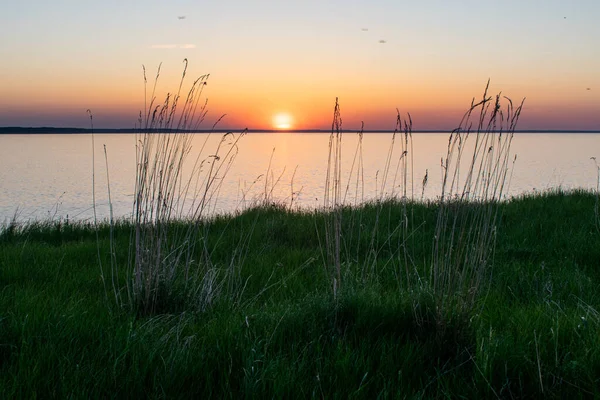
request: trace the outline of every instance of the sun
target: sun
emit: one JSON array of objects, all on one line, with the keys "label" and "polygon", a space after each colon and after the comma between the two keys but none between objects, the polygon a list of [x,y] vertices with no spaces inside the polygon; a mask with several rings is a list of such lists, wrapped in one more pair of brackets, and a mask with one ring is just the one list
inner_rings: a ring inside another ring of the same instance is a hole
[{"label": "sun", "polygon": [[290,114],[284,113],[280,113],[273,116],[273,125],[276,129],[285,130],[290,129],[292,126],[293,119]]}]

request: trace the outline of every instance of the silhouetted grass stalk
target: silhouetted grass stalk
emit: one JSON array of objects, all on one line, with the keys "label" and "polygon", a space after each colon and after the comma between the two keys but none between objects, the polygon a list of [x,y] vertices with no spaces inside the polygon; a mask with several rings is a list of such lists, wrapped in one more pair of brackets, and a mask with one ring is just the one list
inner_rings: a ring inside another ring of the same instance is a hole
[{"label": "silhouetted grass stalk", "polygon": [[[182,303],[191,303],[203,311],[212,303],[225,281],[219,277],[217,266],[212,265],[205,220],[214,210],[214,205],[224,177],[230,169],[238,150],[237,143],[245,132],[237,136],[232,133],[224,134],[213,153],[207,155],[204,151],[211,134],[207,135],[195,159],[189,160],[192,153],[192,135],[189,130],[197,129],[206,116],[206,101],[200,101],[209,75],[202,75],[193,82],[184,100],[180,100],[187,69],[187,59],[177,92],[173,95],[168,93],[162,104],[156,104],[156,88],[160,73],[159,65],[149,103],[145,95],[146,109],[139,119],[140,129],[136,136],[136,177],[134,193],[133,216],[133,228],[127,272],[126,297],[113,281],[117,304],[129,306],[141,314],[151,314]],[[113,257],[113,277],[119,274]],[[144,67],[144,84],[148,86]],[[197,252],[196,245],[201,244]]]},{"label": "silhouetted grass stalk", "polygon": [[[96,238],[96,245],[97,257],[99,265],[100,271],[100,278],[101,278],[106,296],[108,297],[107,290],[106,280],[100,252],[100,244],[98,230],[98,225],[96,205],[95,178],[95,140],[93,120],[93,115],[91,109],[86,110],[90,120],[91,133],[92,153],[92,205],[93,213],[94,227]],[[113,283],[113,291],[115,287]]]},{"label": "silhouetted grass stalk", "polygon": [[[472,309],[479,295],[485,288],[491,277],[491,270],[497,226],[499,205],[505,190],[510,161],[510,147],[523,104],[515,107],[509,98],[503,108],[501,94],[494,97],[488,97],[489,81],[482,100],[478,102],[473,101],[458,127],[450,134],[446,157],[441,161],[442,175],[442,186],[433,246],[432,260],[429,275],[429,284],[435,300],[439,323],[443,322],[445,313],[457,306],[457,312],[466,312]],[[465,168],[463,160],[467,163],[465,176],[461,177],[461,169]],[[472,151],[466,147],[474,140]]]},{"label": "silhouetted grass stalk", "polygon": [[341,232],[342,208],[343,204],[341,179],[342,169],[342,121],[338,99],[336,98],[333,121],[329,141],[329,145],[327,169],[326,174],[324,200],[324,212],[326,213],[325,234],[325,239],[327,259],[327,264],[333,267],[332,282],[332,286],[334,297],[337,297],[337,293],[341,285],[341,262],[340,258],[341,248]]},{"label": "silhouetted grass stalk", "polygon": [[594,210],[594,221],[597,232],[600,233],[600,166],[597,161],[596,157],[591,157],[592,162],[593,161],[596,168],[596,186],[595,190],[596,200]]},{"label": "silhouetted grass stalk", "polygon": [[[403,120],[398,112],[396,124],[381,173],[381,181],[377,183],[374,203],[375,209],[375,220],[363,225],[363,208],[357,206],[364,203],[364,177],[362,153],[363,125],[358,133],[358,139],[342,197],[342,123],[339,103],[336,98],[332,128],[329,140],[327,172],[324,197],[325,225],[325,245],[324,258],[332,284],[333,292],[335,297],[352,264],[360,264],[359,275],[363,284],[372,279],[379,279],[378,273],[381,265],[381,254],[385,252],[390,258],[383,264],[383,268],[393,267],[399,286],[406,288],[410,284],[411,276],[416,270],[407,242],[413,235],[413,221],[409,218],[408,203],[414,200],[414,188],[408,177],[413,175],[412,146],[412,119]],[[347,203],[351,183],[355,179],[354,208]],[[398,206],[401,202],[402,216],[400,221],[392,220],[392,213]],[[364,236],[368,245],[366,249],[360,245]],[[388,228],[386,234],[381,231],[382,225]],[[399,154],[396,147],[401,147]]]},{"label": "silhouetted grass stalk", "polygon": [[[398,169],[401,165],[402,190],[403,188],[402,203],[402,209],[401,234],[398,238],[397,246],[399,250],[398,258],[399,266],[404,266],[405,280],[404,288],[411,287],[411,276],[414,272],[418,278],[418,273],[414,267],[414,263],[411,257],[411,248],[414,247],[414,240],[411,246],[407,246],[409,238],[414,238],[412,229],[416,229],[414,222],[414,216],[411,209],[411,218],[409,219],[407,204],[409,202],[408,193],[408,184],[409,158],[410,160],[410,172],[411,178],[410,203],[414,204],[414,163],[412,129],[412,119],[410,113],[408,115],[408,120],[402,120],[399,110],[397,113],[397,130],[403,133],[402,150],[402,155],[397,167],[396,174],[398,174]],[[399,272],[396,279],[401,282]],[[396,177],[394,179],[394,185],[395,187]],[[397,268],[398,272],[403,268]],[[412,266],[412,273],[410,269]]]},{"label": "silhouetted grass stalk", "polygon": [[119,297],[116,287],[118,287],[116,280],[119,274],[118,271],[118,267],[114,237],[114,232],[115,222],[113,216],[112,198],[111,195],[110,187],[109,166],[106,145],[104,145],[104,151],[106,171],[107,187],[108,194],[109,216],[109,237],[111,273],[113,293],[115,299],[118,303]]},{"label": "silhouetted grass stalk", "polygon": [[[410,162],[411,177],[413,168],[412,141],[412,119],[408,113],[408,120],[402,118],[400,113],[397,109],[396,123],[385,159],[385,164],[381,174],[381,181],[377,189],[376,203],[377,207],[375,220],[371,230],[369,249],[362,271],[363,280],[369,279],[369,276],[377,276],[375,269],[379,262],[381,252],[385,250],[391,255],[388,264],[392,264],[398,285],[405,288],[410,284],[409,264],[412,264],[410,254],[410,248],[406,245],[413,232],[408,216],[409,158]],[[399,205],[402,211],[401,220],[392,222],[392,211]],[[380,238],[380,225],[382,221],[387,222],[387,233]],[[402,279],[399,271],[404,269],[406,280]],[[400,154],[397,154],[397,145],[400,141]],[[411,202],[414,196],[411,182]],[[393,177],[390,178],[390,170],[393,170]],[[387,208],[387,215],[384,214],[384,208]],[[399,186],[400,192],[396,191]]]}]

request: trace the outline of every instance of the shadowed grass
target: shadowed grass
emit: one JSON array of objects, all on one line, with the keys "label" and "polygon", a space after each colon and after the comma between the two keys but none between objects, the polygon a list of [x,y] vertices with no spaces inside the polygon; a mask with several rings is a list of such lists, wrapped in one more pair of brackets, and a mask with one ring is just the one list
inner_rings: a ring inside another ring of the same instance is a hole
[{"label": "shadowed grass", "polygon": [[[245,290],[225,285],[209,311],[192,312],[182,304],[168,304],[169,313],[135,318],[129,313],[109,312],[97,266],[95,232],[90,225],[60,222],[5,228],[0,233],[0,396],[6,398],[39,396],[74,397],[146,396],[151,397],[407,397],[426,398],[447,396],[486,397],[596,397],[600,369],[600,298],[596,289],[599,284],[600,237],[594,223],[595,193],[557,191],[534,196],[524,196],[500,204],[500,226],[486,306],[465,314],[461,309],[448,309],[448,324],[439,330],[433,298],[417,284],[400,288],[390,260],[395,247],[382,245],[371,279],[363,279],[363,264],[372,241],[354,232],[350,253],[341,252],[344,284],[334,301],[331,291],[331,275],[324,270],[312,212],[292,212],[282,207],[257,207],[234,217],[222,216],[209,221],[207,241],[218,272],[225,274],[244,227],[256,221],[254,233],[248,240],[244,266],[238,273]],[[424,221],[410,250],[417,270],[425,273],[431,260],[431,240],[420,242],[434,233],[439,204],[394,203],[385,202],[385,218],[400,220],[404,214],[403,207]],[[377,221],[380,204],[369,203],[356,210],[342,208],[342,224],[361,230],[350,218],[351,212],[361,212],[363,229],[372,230],[383,240],[389,236],[388,226]],[[117,261],[127,261],[131,226],[124,222],[113,227]],[[102,262],[109,263],[110,226],[101,224],[99,233]]]}]

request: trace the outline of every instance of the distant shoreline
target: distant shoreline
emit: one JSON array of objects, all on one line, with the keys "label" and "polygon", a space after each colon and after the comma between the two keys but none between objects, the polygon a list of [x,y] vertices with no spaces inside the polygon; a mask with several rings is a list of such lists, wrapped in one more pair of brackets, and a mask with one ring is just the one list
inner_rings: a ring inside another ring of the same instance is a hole
[{"label": "distant shoreline", "polygon": [[[0,134],[89,134],[93,133],[98,134],[109,134],[113,133],[122,134],[140,133],[140,129],[124,128],[99,128],[95,129],[83,128],[68,128],[46,127],[0,127]],[[247,133],[330,133],[331,129],[304,129],[284,130],[262,129],[247,129]],[[593,133],[600,133],[600,130],[557,130],[515,130],[515,133]],[[201,133],[217,133],[240,132],[245,129],[236,129],[193,130],[171,131],[174,132]],[[446,130],[413,130],[412,133],[449,133],[452,131]],[[392,133],[392,130],[364,130],[363,133]],[[344,132],[359,132],[359,129],[344,129]]]}]

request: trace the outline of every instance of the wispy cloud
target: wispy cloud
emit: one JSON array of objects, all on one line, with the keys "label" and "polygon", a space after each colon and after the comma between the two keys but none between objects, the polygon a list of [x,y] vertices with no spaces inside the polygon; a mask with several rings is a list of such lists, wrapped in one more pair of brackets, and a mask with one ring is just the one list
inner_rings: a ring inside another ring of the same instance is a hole
[{"label": "wispy cloud", "polygon": [[150,46],[150,48],[155,49],[173,49],[177,48],[182,49],[191,49],[196,48],[196,44],[155,44]]}]

